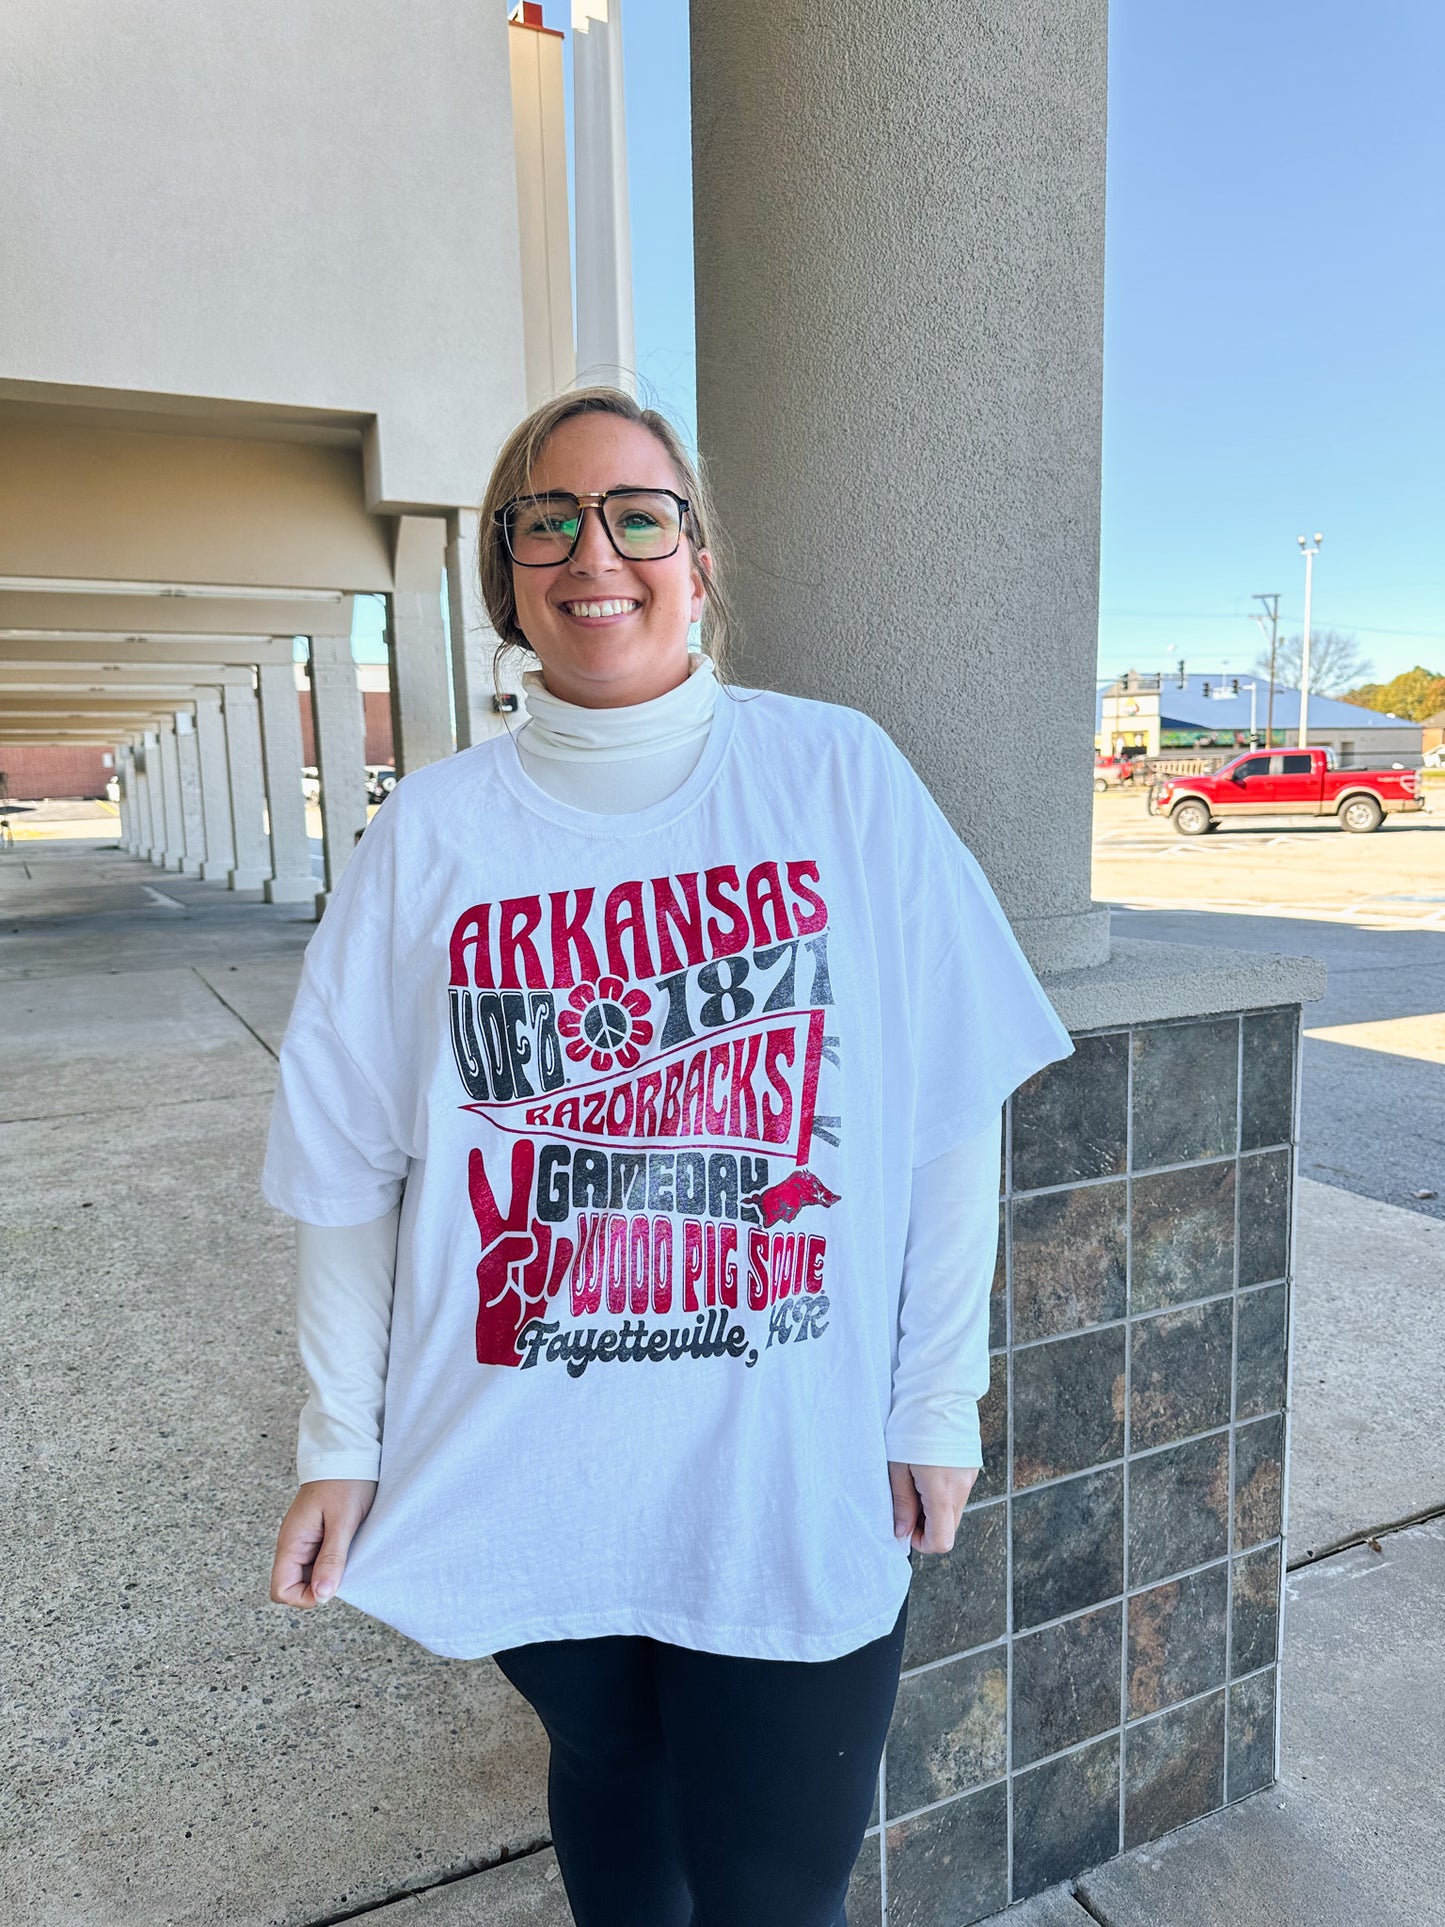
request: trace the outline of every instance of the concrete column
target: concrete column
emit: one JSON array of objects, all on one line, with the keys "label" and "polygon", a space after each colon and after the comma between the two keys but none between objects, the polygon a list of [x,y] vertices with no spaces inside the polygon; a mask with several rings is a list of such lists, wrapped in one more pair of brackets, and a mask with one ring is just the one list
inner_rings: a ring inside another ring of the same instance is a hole
[{"label": "concrete column", "polygon": [[199,753],[192,714],[188,710],[175,712],[176,741],[181,807],[183,859],[181,867],[184,874],[198,878],[202,875],[207,855],[202,802]]},{"label": "concrete column", "polygon": [[388,632],[394,747],[398,775],[452,754],[454,747],[451,718],[450,667],[441,604],[446,524],[441,518],[405,516],[397,518],[395,545],[395,589],[388,599]]},{"label": "concrete column", "polygon": [[254,691],[242,685],[226,685],[222,697],[235,858],[227,883],[232,890],[259,890],[271,875],[269,842],[264,817],[265,792],[257,700]]},{"label": "concrete column", "polygon": [[156,841],[153,782],[157,754],[155,733],[147,730],[142,735],[135,754],[135,771],[138,812],[138,832],[135,853],[149,860]]},{"label": "concrete column", "polygon": [[573,0],[574,149],[574,199],[576,211],[577,372],[584,381],[613,383],[633,390],[636,368],[624,99],[621,0]]},{"label": "concrete column", "polygon": [[736,567],[738,678],[859,707],[886,726],[981,861],[1036,968],[1097,965],[1108,957],[1108,913],[1090,902],[1102,338],[1106,0],[997,0],[941,9],[934,0],[834,0],[829,10],[733,0],[691,10],[700,438]]},{"label": "concrete column", "polygon": [[257,676],[272,872],[264,887],[266,901],[281,903],[311,902],[316,893],[302,788],[303,751],[294,665],[285,662],[259,665]]},{"label": "concrete column", "polygon": [[317,915],[321,915],[331,892],[335,889],[368,819],[365,785],[363,704],[349,638],[315,636],[310,639],[310,687],[322,816],[325,886],[316,896]]},{"label": "concrete column", "polygon": [[236,861],[225,735],[219,689],[198,690],[195,703],[195,725],[199,759],[201,795],[207,853],[200,873],[205,880],[227,881]]},{"label": "concrete column", "polygon": [[114,769],[118,792],[117,805],[119,824],[118,845],[123,852],[128,852],[130,847],[130,833],[134,815],[129,777],[129,747],[123,743],[113,744]]},{"label": "concrete column", "polygon": [[515,12],[508,22],[513,137],[520,249],[522,328],[529,409],[563,390],[575,375],[566,126],[563,71],[563,34]]},{"label": "concrete column", "polygon": [[164,798],[164,842],[159,852],[152,852],[152,862],[163,868],[179,872],[183,869],[185,849],[182,794],[175,722],[172,717],[163,722],[158,730],[161,791]]},{"label": "concrete column", "polygon": [[[493,659],[498,643],[482,604],[478,568],[478,517],[474,511],[460,510],[448,516],[445,564],[457,746],[461,750],[501,733],[506,723],[494,707]],[[504,667],[502,689],[520,692],[520,663]]]}]

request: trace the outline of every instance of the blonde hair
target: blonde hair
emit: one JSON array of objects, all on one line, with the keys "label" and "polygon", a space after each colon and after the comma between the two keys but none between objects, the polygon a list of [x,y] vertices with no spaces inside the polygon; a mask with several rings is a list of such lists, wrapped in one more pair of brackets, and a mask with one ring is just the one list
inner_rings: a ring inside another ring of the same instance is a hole
[{"label": "blonde hair", "polygon": [[482,596],[494,630],[500,639],[496,662],[512,647],[530,652],[530,645],[518,624],[511,561],[496,511],[530,488],[532,473],[547,440],[562,423],[582,414],[607,413],[645,427],[664,448],[689,507],[684,529],[696,562],[700,550],[707,549],[711,566],[697,562],[707,588],[701,627],[701,645],[721,673],[729,631],[729,604],[719,577],[719,542],[715,512],[700,463],[694,461],[674,426],[659,411],[643,406],[621,389],[600,385],[571,390],[538,406],[510,433],[497,458],[479,512],[479,573]]}]

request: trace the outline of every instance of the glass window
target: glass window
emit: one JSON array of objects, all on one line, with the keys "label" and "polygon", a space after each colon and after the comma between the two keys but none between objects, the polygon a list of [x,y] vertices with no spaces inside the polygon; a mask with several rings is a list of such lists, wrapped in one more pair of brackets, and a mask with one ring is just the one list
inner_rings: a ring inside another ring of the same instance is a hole
[{"label": "glass window", "polygon": [[1309,775],[1312,769],[1312,758],[1307,754],[1286,755],[1281,759],[1283,764],[1283,775]]},{"label": "glass window", "polygon": [[1253,756],[1245,759],[1236,769],[1236,778],[1243,779],[1266,776],[1269,772],[1270,757],[1265,756]]}]

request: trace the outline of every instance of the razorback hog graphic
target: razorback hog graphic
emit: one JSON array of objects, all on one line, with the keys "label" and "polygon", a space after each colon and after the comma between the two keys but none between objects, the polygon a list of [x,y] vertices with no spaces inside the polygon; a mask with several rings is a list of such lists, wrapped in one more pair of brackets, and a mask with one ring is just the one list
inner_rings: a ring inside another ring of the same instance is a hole
[{"label": "razorback hog graphic", "polygon": [[803,1207],[814,1204],[828,1207],[839,1201],[840,1195],[829,1190],[816,1175],[805,1169],[794,1172],[779,1183],[743,1197],[742,1204],[756,1207],[766,1228],[780,1222],[791,1222]]}]

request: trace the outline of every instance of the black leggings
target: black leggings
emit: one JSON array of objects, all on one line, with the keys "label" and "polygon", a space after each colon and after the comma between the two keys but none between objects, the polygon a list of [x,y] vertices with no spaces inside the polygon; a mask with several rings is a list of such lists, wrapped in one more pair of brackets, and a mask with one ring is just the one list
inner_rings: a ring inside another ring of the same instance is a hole
[{"label": "black leggings", "polygon": [[843,1899],[870,1814],[880,1758],[898,1689],[907,1601],[890,1633],[848,1654],[823,1662],[774,1661],[711,1654],[632,1635],[531,1643],[496,1653],[498,1667],[539,1714],[551,1742],[548,1794],[554,1846],[577,1927],[847,1927]]}]

